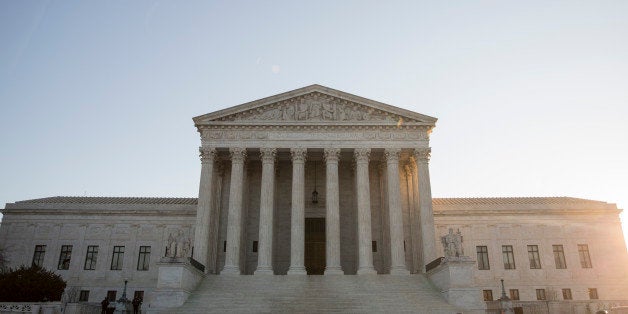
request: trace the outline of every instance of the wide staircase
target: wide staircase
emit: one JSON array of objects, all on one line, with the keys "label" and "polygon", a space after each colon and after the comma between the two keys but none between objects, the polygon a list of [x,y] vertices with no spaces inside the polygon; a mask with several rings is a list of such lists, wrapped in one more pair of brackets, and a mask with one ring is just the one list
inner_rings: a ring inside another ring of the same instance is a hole
[{"label": "wide staircase", "polygon": [[399,276],[384,275],[370,276],[217,276],[207,276],[183,305],[173,313],[385,313],[462,313],[462,311],[447,303],[436,289],[423,275]]}]

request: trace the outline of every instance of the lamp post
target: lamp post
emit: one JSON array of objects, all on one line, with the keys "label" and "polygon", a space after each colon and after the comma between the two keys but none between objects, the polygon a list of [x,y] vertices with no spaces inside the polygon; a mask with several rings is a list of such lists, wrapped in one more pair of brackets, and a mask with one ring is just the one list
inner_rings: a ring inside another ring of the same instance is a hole
[{"label": "lamp post", "polygon": [[502,293],[501,297],[499,298],[500,306],[500,313],[505,314],[514,314],[513,306],[512,302],[508,296],[506,294],[504,285],[504,281],[505,280],[501,279],[501,283]]},{"label": "lamp post", "polygon": [[115,312],[118,313],[128,313],[129,311],[128,309],[130,301],[128,300],[126,295],[128,280],[127,278],[124,278],[124,287],[122,295],[116,302]]}]

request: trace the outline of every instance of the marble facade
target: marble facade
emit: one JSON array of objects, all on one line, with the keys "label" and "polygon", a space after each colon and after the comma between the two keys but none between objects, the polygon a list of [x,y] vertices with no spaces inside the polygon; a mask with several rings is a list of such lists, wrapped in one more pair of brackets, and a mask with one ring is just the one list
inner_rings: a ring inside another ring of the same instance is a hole
[{"label": "marble facade", "polygon": [[[68,280],[68,285],[89,292],[89,301],[97,302],[109,291],[120,291],[123,279],[129,279],[130,293],[141,290],[147,295],[156,290],[160,259],[166,255],[172,235],[187,237],[192,248],[186,255],[203,265],[206,276],[237,276],[307,275],[314,261],[324,268],[321,274],[330,276],[377,275],[426,276],[426,265],[445,254],[439,240],[450,228],[464,235],[463,251],[474,263],[468,280],[479,297],[489,289],[495,298],[499,297],[499,279],[505,279],[507,289],[516,289],[521,300],[535,301],[538,288],[557,293],[569,288],[574,300],[590,300],[590,289],[596,289],[599,299],[616,302],[627,300],[628,257],[621,233],[618,209],[614,204],[566,197],[532,198],[432,198],[429,173],[430,148],[429,135],[436,122],[435,118],[317,85],[313,85],[197,117],[193,120],[201,137],[200,158],[201,169],[198,198],[53,197],[9,203],[2,211],[4,216],[0,231],[0,244],[11,266],[33,263],[37,246],[45,246],[41,259],[42,266],[56,271]],[[317,243],[309,243],[308,223],[318,219],[325,222]],[[502,246],[512,246],[515,269],[504,269]],[[565,269],[555,266],[554,245],[564,247]],[[530,268],[528,246],[537,246],[540,268]],[[479,247],[486,247],[489,268],[481,270],[477,263]],[[586,245],[592,267],[582,267],[578,245]],[[93,269],[87,269],[88,247],[97,247],[98,255]],[[120,269],[113,269],[114,247],[122,247],[124,251]],[[62,246],[72,246],[67,269],[60,264]],[[144,252],[149,251],[147,267],[140,267],[140,251]]]}]

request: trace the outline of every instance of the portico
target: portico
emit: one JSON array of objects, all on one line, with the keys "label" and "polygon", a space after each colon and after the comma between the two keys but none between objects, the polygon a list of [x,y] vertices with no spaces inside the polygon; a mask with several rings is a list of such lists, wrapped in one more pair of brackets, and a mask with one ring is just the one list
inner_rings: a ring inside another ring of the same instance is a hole
[{"label": "portico", "polygon": [[[235,274],[269,275],[273,274],[308,275],[305,263],[305,218],[325,218],[324,275],[360,274],[365,275],[390,273],[400,275],[425,271],[424,265],[436,258],[435,240],[429,172],[429,134],[437,119],[317,85],[303,88],[194,118],[202,140],[200,151],[202,168],[194,244],[194,258],[206,266],[207,272],[224,275]],[[316,189],[318,200],[311,198]]]}]

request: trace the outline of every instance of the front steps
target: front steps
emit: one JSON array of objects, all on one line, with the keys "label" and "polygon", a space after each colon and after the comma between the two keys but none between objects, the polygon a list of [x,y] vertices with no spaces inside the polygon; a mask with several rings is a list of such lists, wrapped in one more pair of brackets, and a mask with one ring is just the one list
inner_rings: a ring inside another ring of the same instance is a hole
[{"label": "front steps", "polygon": [[396,276],[386,275],[360,276],[351,275],[327,276],[288,276],[284,275],[270,276],[243,276],[209,275],[202,281],[184,304],[179,308],[168,311],[174,313],[385,313],[462,313],[462,311],[447,303],[423,275]]}]

